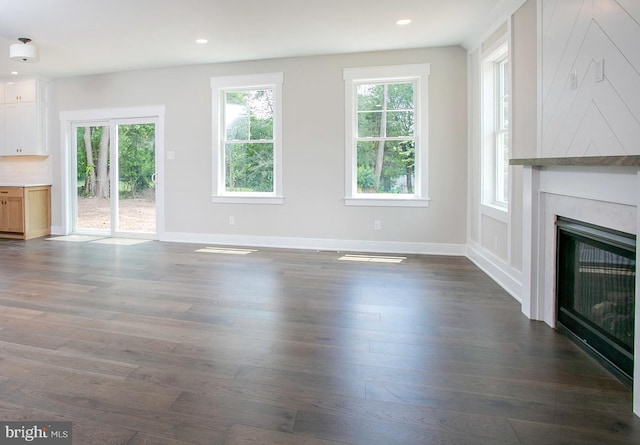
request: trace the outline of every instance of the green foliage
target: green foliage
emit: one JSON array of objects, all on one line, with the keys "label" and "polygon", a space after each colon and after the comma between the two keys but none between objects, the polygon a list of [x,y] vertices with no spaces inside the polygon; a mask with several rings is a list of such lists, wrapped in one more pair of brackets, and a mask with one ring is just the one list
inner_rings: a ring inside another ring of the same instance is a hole
[{"label": "green foliage", "polygon": [[274,170],[273,147],[273,90],[227,91],[225,101],[225,135],[227,143],[225,145],[225,187],[227,191],[268,192],[273,192],[273,174]]},{"label": "green foliage", "polygon": [[[95,173],[95,164],[87,162],[87,156],[84,135],[85,131],[85,127],[79,127],[76,134],[77,142],[77,176],[78,192],[80,196],[94,196],[95,190],[90,187],[89,179],[94,171]],[[90,127],[91,150],[94,163],[96,162],[98,158],[99,144],[103,128],[104,127]]]},{"label": "green foliage", "polygon": [[226,182],[225,186],[227,191],[273,192],[273,143],[252,143],[250,144],[226,144],[225,148],[226,166]]},{"label": "green foliage", "polygon": [[85,189],[86,180],[89,175],[91,171],[89,166],[87,164],[87,160],[84,141],[82,133],[85,130],[80,128],[76,135],[77,141],[77,177],[78,191],[80,196],[85,196],[87,192]]},{"label": "green foliage", "polygon": [[134,198],[143,191],[154,187],[152,180],[152,176],[155,171],[155,128],[154,124],[129,124],[127,125],[118,125],[118,156],[119,179],[126,187],[120,187],[120,198],[129,197]]},{"label": "green foliage", "polygon": [[357,183],[359,193],[413,193],[413,186],[415,167],[414,112],[414,84],[410,83],[399,83],[361,84],[357,86],[358,131],[357,158]]},{"label": "green foliage", "polygon": [[[155,188],[151,178],[155,171],[155,124],[127,124],[118,126],[119,184],[120,198],[135,197],[143,192]],[[81,126],[77,132],[77,180],[79,185],[79,195],[84,196],[92,196],[96,192],[88,187],[88,180],[97,167],[93,164],[87,162],[86,148],[84,136],[85,128]],[[102,131],[108,131],[108,127],[90,127],[91,150],[94,163],[99,159],[99,147]]]},{"label": "green foliage", "polygon": [[375,173],[373,168],[362,165],[358,165],[357,170],[357,184],[359,192],[376,192],[375,185],[376,180]]}]

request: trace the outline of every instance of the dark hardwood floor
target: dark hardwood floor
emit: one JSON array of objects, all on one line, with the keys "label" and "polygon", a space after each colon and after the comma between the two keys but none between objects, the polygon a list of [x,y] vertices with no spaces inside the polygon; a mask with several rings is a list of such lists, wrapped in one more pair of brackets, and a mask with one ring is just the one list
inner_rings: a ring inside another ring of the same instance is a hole
[{"label": "dark hardwood floor", "polygon": [[248,255],[194,252],[204,246],[151,242],[131,246],[39,240],[25,241],[0,240],[0,420],[72,420],[75,445],[281,444],[285,445],[388,444],[640,444],[640,421],[631,412],[631,392],[566,338],[542,323],[530,321],[521,314],[519,304],[464,257],[410,256],[401,264],[338,261],[339,253],[261,249]]}]

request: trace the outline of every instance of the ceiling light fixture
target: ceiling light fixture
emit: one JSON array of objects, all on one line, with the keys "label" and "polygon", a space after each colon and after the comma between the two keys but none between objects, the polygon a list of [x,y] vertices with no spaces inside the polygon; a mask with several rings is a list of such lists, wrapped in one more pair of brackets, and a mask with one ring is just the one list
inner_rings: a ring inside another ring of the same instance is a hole
[{"label": "ceiling light fixture", "polygon": [[34,45],[30,43],[31,39],[23,37],[17,39],[23,43],[13,44],[10,47],[10,59],[15,61],[22,62],[38,62],[38,48]]},{"label": "ceiling light fixture", "polygon": [[404,26],[410,24],[412,22],[411,19],[401,19],[396,21],[396,24],[400,26]]},{"label": "ceiling light fixture", "polygon": [[204,38],[198,38],[197,40],[196,38],[196,43],[199,44],[204,44],[208,43],[208,40]]}]

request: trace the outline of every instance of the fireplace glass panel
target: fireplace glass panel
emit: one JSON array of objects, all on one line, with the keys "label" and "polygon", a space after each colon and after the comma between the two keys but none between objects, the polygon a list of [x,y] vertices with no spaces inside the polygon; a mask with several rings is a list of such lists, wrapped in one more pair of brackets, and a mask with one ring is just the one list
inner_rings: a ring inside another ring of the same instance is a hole
[{"label": "fireplace glass panel", "polygon": [[603,359],[630,379],[633,373],[634,321],[635,313],[635,237],[617,232],[564,220],[558,220],[558,321],[560,328],[566,330],[599,358]]}]

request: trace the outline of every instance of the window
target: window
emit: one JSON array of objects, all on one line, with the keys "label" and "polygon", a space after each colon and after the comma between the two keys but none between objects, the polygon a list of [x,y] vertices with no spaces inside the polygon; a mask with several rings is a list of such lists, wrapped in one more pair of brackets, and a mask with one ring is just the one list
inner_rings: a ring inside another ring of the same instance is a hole
[{"label": "window", "polygon": [[214,173],[213,202],[229,202],[279,204],[283,203],[282,186],[281,137],[281,94],[283,79],[283,73],[254,75],[215,77],[211,79],[213,114],[213,169]]},{"label": "window", "polygon": [[427,189],[428,105],[428,86],[429,64],[359,68],[344,69],[346,109],[346,201],[347,205],[428,206]]},{"label": "window", "polygon": [[504,41],[485,58],[482,65],[483,135],[483,193],[482,200],[484,205],[506,211],[508,207],[509,185],[509,151],[510,119],[509,100],[510,96],[508,46]]}]

